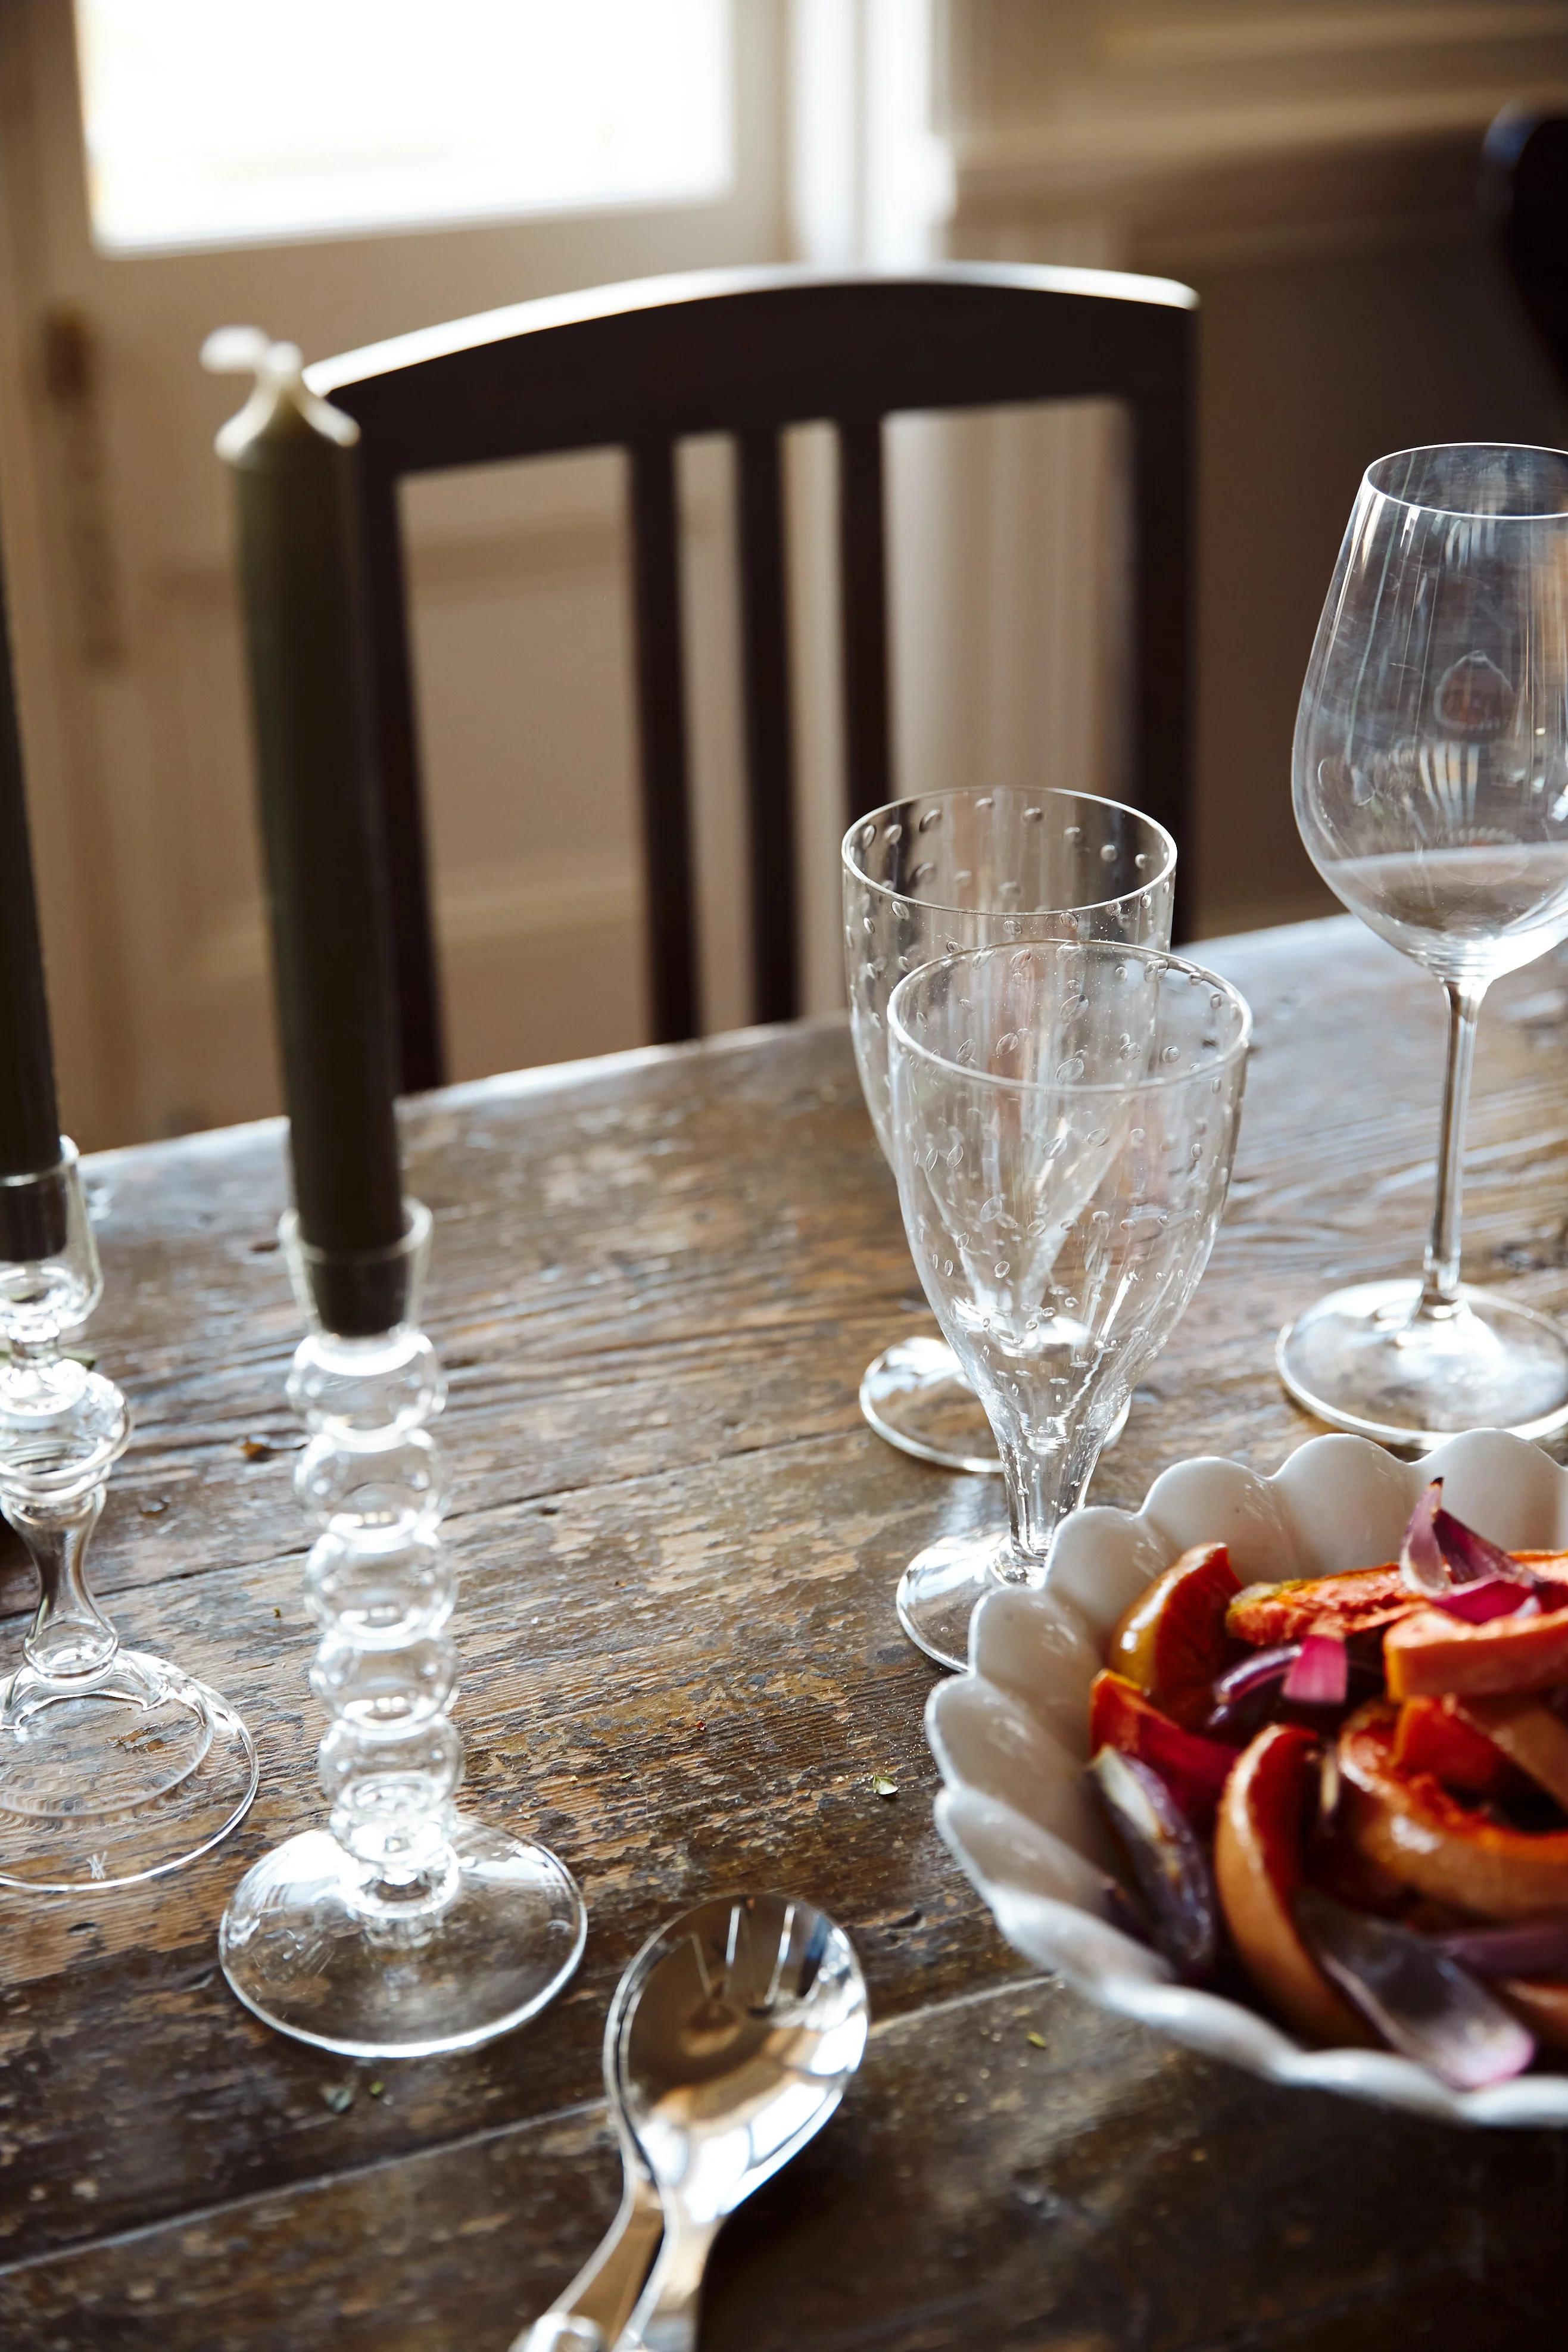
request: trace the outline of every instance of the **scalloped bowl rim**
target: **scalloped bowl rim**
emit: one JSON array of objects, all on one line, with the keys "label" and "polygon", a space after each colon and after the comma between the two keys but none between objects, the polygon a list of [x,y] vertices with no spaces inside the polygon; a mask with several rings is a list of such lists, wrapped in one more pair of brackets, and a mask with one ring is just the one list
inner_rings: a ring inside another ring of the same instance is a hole
[{"label": "scalloped bowl rim", "polygon": [[1366,1438],[1334,1433],[1305,1440],[1270,1476],[1219,1456],[1194,1456],[1162,1472],[1137,1512],[1096,1506],[1074,1511],[1059,1530],[1044,1589],[999,1589],[983,1599],[971,1623],[969,1672],[937,1684],[926,1706],[926,1733],[945,1785],[935,1802],[937,1830],[1015,1949],[1101,2008],[1133,2018],[1207,2055],[1226,2059],[1280,2084],[1300,2084],[1472,2125],[1568,2125],[1568,2073],[1528,2074],[1481,2091],[1456,2093],[1415,2062],[1387,2052],[1306,2048],[1257,2009],[1176,1982],[1163,1958],[1110,1924],[1098,1895],[1109,1853],[1083,1787],[1087,1685],[1113,1626],[1137,1592],[1191,1543],[1227,1540],[1242,1582],[1323,1574],[1396,1557],[1400,1532],[1424,1485],[1442,1475],[1447,1504],[1507,1549],[1568,1549],[1568,1472],[1531,1442],[1500,1431],[1467,1431],[1415,1460],[1401,1460]]}]

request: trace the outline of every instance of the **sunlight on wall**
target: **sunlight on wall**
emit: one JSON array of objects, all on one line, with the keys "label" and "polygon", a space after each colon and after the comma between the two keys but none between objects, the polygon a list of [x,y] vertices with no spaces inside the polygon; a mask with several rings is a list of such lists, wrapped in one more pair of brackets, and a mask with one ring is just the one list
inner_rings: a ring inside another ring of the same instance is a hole
[{"label": "sunlight on wall", "polygon": [[729,184],[731,121],[730,0],[272,0],[262,12],[225,0],[76,0],[93,231],[100,248],[126,251],[317,236],[559,210],[715,198]]}]

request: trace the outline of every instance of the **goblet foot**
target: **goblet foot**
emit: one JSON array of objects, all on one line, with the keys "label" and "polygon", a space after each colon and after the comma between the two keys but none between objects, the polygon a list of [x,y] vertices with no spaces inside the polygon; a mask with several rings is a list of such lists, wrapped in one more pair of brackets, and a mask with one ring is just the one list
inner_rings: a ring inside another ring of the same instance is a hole
[{"label": "goblet foot", "polygon": [[563,1864],[544,1847],[453,1812],[445,1820],[449,1853],[435,1886],[401,1909],[376,1895],[371,1874],[325,1830],[302,1832],[264,1856],[240,1881],[221,1923],[220,1960],[232,1990],[264,2021],[296,2039],[351,2057],[420,2057],[473,2047],[517,2026],[549,2002],[574,1973],[583,1947],[587,1915],[576,1884]]},{"label": "goblet foot", "polygon": [[[888,1443],[917,1459],[959,1473],[1000,1475],[1001,1465],[986,1414],[950,1347],[942,1339],[917,1337],[889,1347],[868,1366],[858,1392],[862,1412],[869,1426]],[[1124,1405],[1107,1438],[1106,1446],[1113,1445],[1124,1429],[1129,1407]]]},{"label": "goblet foot", "polygon": [[960,1673],[968,1667],[968,1627],[975,1608],[987,1592],[1001,1585],[1026,1582],[1007,1528],[984,1533],[942,1538],[916,1555],[900,1578],[896,1598],[898,1620],[909,1639],[938,1665]]},{"label": "goblet foot", "polygon": [[941,1339],[918,1336],[888,1348],[869,1365],[859,1388],[861,1412],[872,1429],[890,1444],[915,1458],[957,1472],[999,1475],[1001,1467],[988,1423],[977,1396],[966,1381],[954,1351]]},{"label": "goblet foot", "polygon": [[245,1726],[222,1696],[154,1655],[121,1649],[96,1674],[50,1680],[24,1664],[0,1690],[0,1885],[40,1895],[126,1885],[173,1870],[211,1849],[239,1822],[258,1785],[256,1751]]},{"label": "goblet foot", "polygon": [[1333,1426],[1405,1448],[1427,1448],[1462,1430],[1484,1426],[1538,1439],[1568,1425],[1568,1333],[1548,1317],[1497,1294],[1466,1287],[1452,1311],[1417,1316],[1420,1282],[1407,1279],[1359,1285],[1327,1296],[1281,1332],[1275,1354],[1281,1381],[1298,1402]]}]

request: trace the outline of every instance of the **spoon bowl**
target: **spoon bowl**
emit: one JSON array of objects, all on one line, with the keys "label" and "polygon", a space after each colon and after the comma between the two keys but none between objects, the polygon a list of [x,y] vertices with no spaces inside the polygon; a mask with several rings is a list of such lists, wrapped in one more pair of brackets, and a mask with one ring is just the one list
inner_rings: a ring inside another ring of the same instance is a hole
[{"label": "spoon bowl", "polygon": [[649,2352],[690,2352],[706,2253],[722,2221],[818,2131],[832,2114],[863,2054],[870,2016],[863,1978],[849,1939],[826,1914],[800,1899],[771,1894],[716,1900],[687,1913],[647,1943],[628,1972],[614,2065],[624,2110],[657,2184],[664,2209],[665,2240],[628,2333]]}]

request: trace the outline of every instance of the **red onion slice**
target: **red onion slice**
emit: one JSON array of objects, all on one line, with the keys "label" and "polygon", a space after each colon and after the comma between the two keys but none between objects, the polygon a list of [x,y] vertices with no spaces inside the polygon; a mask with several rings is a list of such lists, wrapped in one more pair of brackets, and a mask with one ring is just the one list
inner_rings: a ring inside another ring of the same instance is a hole
[{"label": "red onion slice", "polygon": [[1254,1653],[1216,1680],[1212,1691],[1217,1707],[1228,1706],[1276,1683],[1282,1682],[1296,1663],[1302,1645],[1297,1642]]},{"label": "red onion slice", "polygon": [[1406,1584],[1427,1597],[1436,1597],[1449,1590],[1453,1581],[1436,1531],[1436,1518],[1440,1508],[1443,1482],[1439,1477],[1429,1482],[1409,1519],[1402,1542],[1399,1564]]},{"label": "red onion slice", "polygon": [[1197,1983],[1212,1974],[1218,1946],[1218,1906],[1208,1856],[1158,1773],[1140,1759],[1103,1746],[1087,1768],[1098,1798],[1128,1857],[1141,1894],[1152,1916],[1155,1943],[1182,1979]]},{"label": "red onion slice", "polygon": [[1452,1958],[1482,1977],[1551,1974],[1568,1971],[1568,1917],[1549,1917],[1497,1927],[1455,1931],[1435,1939]]},{"label": "red onion slice", "polygon": [[1458,1585],[1495,1580],[1528,1587],[1534,1581],[1531,1570],[1442,1507],[1443,1480],[1430,1481],[1409,1519],[1401,1546],[1400,1566],[1406,1583],[1427,1599],[1439,1600]]},{"label": "red onion slice", "polygon": [[1510,1612],[1522,1617],[1540,1613],[1540,1602],[1533,1593],[1526,1594],[1519,1583],[1489,1576],[1478,1581],[1456,1585],[1451,1591],[1432,1596],[1434,1606],[1467,1622],[1482,1623]]},{"label": "red onion slice", "polygon": [[1324,1970],[1394,2049],[1427,2066],[1456,2091],[1469,2091],[1513,2078],[1530,2065],[1537,2051],[1533,2036],[1492,1993],[1433,1939],[1341,1905],[1310,1887],[1296,1898],[1297,1921]]},{"label": "red onion slice", "polygon": [[1530,1568],[1513,1560],[1506,1551],[1487,1540],[1447,1511],[1439,1509],[1436,1516],[1435,1529],[1446,1560],[1458,1584],[1494,1579],[1529,1587],[1534,1580]]},{"label": "red onion slice", "polygon": [[1306,1635],[1282,1685],[1282,1697],[1296,1705],[1342,1706],[1347,1696],[1349,1671],[1345,1641],[1338,1635],[1315,1633]]}]

